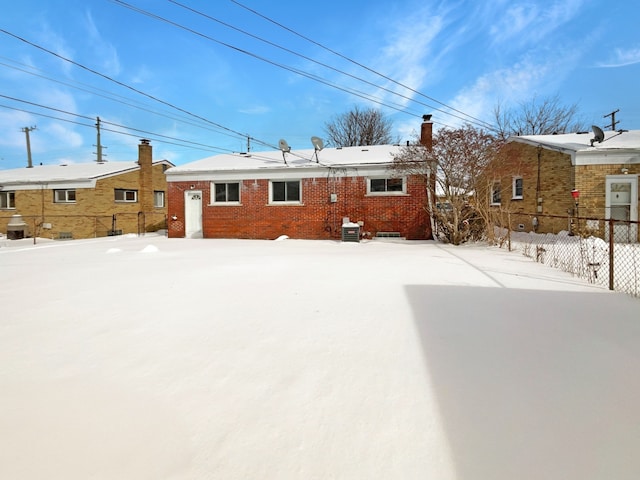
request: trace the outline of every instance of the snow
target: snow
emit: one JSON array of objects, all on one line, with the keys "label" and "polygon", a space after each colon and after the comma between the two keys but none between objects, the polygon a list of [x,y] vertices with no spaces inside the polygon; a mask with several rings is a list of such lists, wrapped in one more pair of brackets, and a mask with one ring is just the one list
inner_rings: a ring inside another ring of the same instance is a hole
[{"label": "snow", "polygon": [[640,301],[628,296],[607,291],[513,253],[484,246],[455,247],[431,242],[381,241],[349,242],[281,239],[277,241],[177,239],[148,235],[62,242],[0,241],[0,319],[0,478],[39,479],[400,479],[635,479],[640,469],[637,447],[640,443]]},{"label": "snow", "polygon": [[375,145],[363,147],[350,147],[328,148],[318,151],[313,149],[293,150],[289,153],[285,154],[286,164],[284,162],[282,150],[262,151],[252,152],[248,154],[235,153],[231,154],[221,154],[205,158],[183,165],[170,168],[166,171],[168,181],[177,181],[181,176],[197,173],[229,170],[234,171],[272,169],[288,169],[292,168],[321,169],[331,166],[336,167],[381,165],[385,166],[393,162],[393,155],[400,153],[401,148],[397,145]]}]

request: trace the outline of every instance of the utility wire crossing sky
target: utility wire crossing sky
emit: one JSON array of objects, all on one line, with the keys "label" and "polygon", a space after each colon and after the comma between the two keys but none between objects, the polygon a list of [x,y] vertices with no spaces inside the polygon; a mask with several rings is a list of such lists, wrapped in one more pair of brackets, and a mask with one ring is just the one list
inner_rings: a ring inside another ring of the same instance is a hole
[{"label": "utility wire crossing sky", "polygon": [[491,132],[495,127],[494,110],[514,108],[535,98],[558,97],[563,105],[577,105],[580,122],[608,129],[640,129],[640,99],[635,93],[640,76],[640,35],[634,23],[640,16],[640,5],[615,3],[603,10],[600,2],[583,0],[523,2],[497,1],[485,6],[469,1],[446,3],[403,0],[393,3],[358,0],[348,2],[326,1],[321,4],[284,0],[275,7],[266,1],[230,0],[207,4],[186,0],[100,0],[89,4],[78,0],[35,0],[0,6],[0,169],[26,167],[28,134],[34,164],[76,163],[96,160],[96,123],[100,123],[104,160],[135,160],[138,139],[151,138],[156,159],[164,158],[178,165],[217,153],[277,149],[278,139],[285,138],[293,150],[311,148],[310,137],[323,137],[326,123],[355,106],[379,108],[393,123],[393,136],[402,142],[414,139],[423,114],[432,114],[436,129],[468,123]]}]

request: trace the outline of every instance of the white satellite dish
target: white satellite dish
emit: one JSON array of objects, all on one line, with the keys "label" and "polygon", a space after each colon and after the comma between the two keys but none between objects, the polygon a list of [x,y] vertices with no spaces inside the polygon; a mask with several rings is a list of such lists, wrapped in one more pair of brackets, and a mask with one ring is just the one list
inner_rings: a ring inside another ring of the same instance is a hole
[{"label": "white satellite dish", "polygon": [[286,159],[286,153],[290,152],[291,148],[288,144],[286,140],[280,138],[279,143],[279,147],[282,152],[283,158],[285,165],[288,165]]},{"label": "white satellite dish", "polygon": [[311,141],[316,151],[321,151],[324,147],[323,140],[320,138],[316,136],[312,136],[311,139]]},{"label": "white satellite dish", "polygon": [[280,149],[283,153],[292,151],[291,150],[291,148],[288,144],[286,140],[282,139],[280,139],[279,142],[279,147]]},{"label": "white satellite dish", "polygon": [[599,127],[594,125],[591,126],[592,130],[594,134],[594,138],[592,139],[591,140],[591,146],[593,146],[594,142],[602,143],[605,137],[604,134],[603,130]]}]

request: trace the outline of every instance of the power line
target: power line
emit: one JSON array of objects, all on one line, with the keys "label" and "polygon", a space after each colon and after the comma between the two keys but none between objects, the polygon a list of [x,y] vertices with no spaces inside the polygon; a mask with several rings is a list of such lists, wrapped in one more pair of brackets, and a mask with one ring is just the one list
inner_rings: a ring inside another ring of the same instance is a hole
[{"label": "power line", "polygon": [[[214,122],[168,102],[126,84],[111,77],[65,57],[37,44],[10,32],[4,29],[0,28],[0,32],[5,34],[54,56],[87,71],[135,92],[146,97],[170,107],[188,115],[227,131],[231,132],[241,137],[247,137],[244,133],[238,132],[230,128]],[[273,145],[254,139],[259,142],[274,149]]]},{"label": "power line", "polygon": [[[358,76],[339,69],[330,65],[316,60],[310,57],[283,46],[218,19],[201,11],[183,4],[175,0],[167,0],[170,2],[184,9],[238,32],[298,57],[348,77],[392,94],[442,113],[469,122],[468,118],[462,117],[429,104],[416,100],[413,98],[367,80]],[[482,122],[484,128],[492,128],[486,122]],[[404,88],[409,88],[397,82],[396,83]],[[478,120],[473,117],[463,114],[467,117]],[[382,75],[376,72],[381,77]]]},{"label": "power line", "polygon": [[[143,9],[136,7],[121,0],[111,0],[111,1],[131,10],[157,20],[161,21],[228,48],[256,59],[296,74],[313,80],[331,87],[400,112],[410,114],[421,119],[422,114],[417,112],[409,112],[406,107],[395,104],[386,103],[378,98],[361,91],[340,86],[316,75],[279,63],[246,50],[219,40],[181,24]],[[264,144],[272,148],[278,148],[265,142]],[[258,143],[264,143],[259,140]]]},{"label": "power line", "polygon": [[[446,104],[434,98],[420,92],[398,81],[336,51],[302,34],[239,2],[236,0],[229,0],[233,3],[259,17],[293,34],[351,63],[387,80],[412,92],[422,97],[437,103],[451,110],[461,114],[476,121],[469,123],[474,123],[478,122],[486,128],[496,131],[497,129],[490,124]],[[177,3],[172,0],[168,0],[173,3]],[[442,112],[454,116],[448,112]]]},{"label": "power line", "polygon": [[[203,147],[209,150],[227,152],[231,152],[231,150],[178,138],[160,134],[103,120],[100,122],[116,127],[124,129],[154,136],[154,140],[166,143],[171,143],[176,145],[187,146],[192,148]],[[87,120],[94,121],[93,117],[88,116],[66,111],[54,107],[50,107],[32,102],[0,94],[0,97],[26,104]],[[0,104],[1,107],[35,115],[53,119],[91,128],[96,126],[92,124],[88,124],[63,118],[18,108],[6,105]],[[141,135],[135,134],[130,134],[118,130],[103,128],[101,130],[131,136],[138,137]],[[160,139],[167,139],[181,142],[180,144],[163,140]]]},{"label": "power line", "polygon": [[[0,62],[0,65],[62,85],[72,88],[131,107],[166,118],[184,123],[193,126],[235,138],[238,138],[238,134],[226,132],[201,123],[196,123],[184,117],[170,115],[150,109],[144,104],[138,101],[89,85],[78,82],[66,82],[11,65]],[[5,57],[0,57],[17,64],[21,64]],[[41,71],[41,70],[28,66],[34,70]],[[88,88],[82,88],[76,85],[81,85]],[[243,139],[247,135],[242,135]]]},{"label": "power line", "polygon": [[[102,131],[138,138],[143,134],[151,140],[162,143],[201,150],[231,154],[237,154],[233,150],[160,134],[146,130],[131,127],[112,122],[101,120],[102,124],[112,125],[111,126],[136,132],[137,134],[129,133],[113,129],[101,127]],[[0,108],[4,108],[52,119],[90,128],[95,128],[95,125],[80,122],[55,116],[2,104],[0,104]],[[93,117],[82,115],[20,99],[0,94],[0,97],[65,114],[88,120],[93,120]],[[238,155],[238,158],[255,158],[274,163],[280,163],[280,162],[260,154],[259,152],[254,152],[249,156]],[[297,157],[301,159],[311,161],[311,159],[294,152],[289,152],[290,155]]]}]

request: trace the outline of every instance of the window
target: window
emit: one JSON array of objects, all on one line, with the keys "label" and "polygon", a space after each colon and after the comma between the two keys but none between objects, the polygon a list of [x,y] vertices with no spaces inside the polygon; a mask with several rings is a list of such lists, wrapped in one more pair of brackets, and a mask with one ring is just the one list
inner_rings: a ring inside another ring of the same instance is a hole
[{"label": "window", "polygon": [[404,178],[372,178],[368,180],[368,194],[401,194],[406,193],[406,184]]},{"label": "window", "polygon": [[165,192],[163,191],[154,191],[154,207],[159,208],[163,208],[165,205]]},{"label": "window", "polygon": [[115,202],[122,202],[133,203],[137,202],[137,190],[115,189]]},{"label": "window", "polygon": [[501,187],[500,182],[495,182],[492,184],[491,193],[491,205],[500,205],[501,203]]},{"label": "window", "polygon": [[76,203],[76,193],[75,189],[58,189],[54,191],[54,203]]},{"label": "window", "polygon": [[270,184],[270,192],[271,196],[270,201],[276,203],[276,202],[281,203],[287,202],[292,203],[301,203],[301,183],[298,179],[297,181],[272,181]]},{"label": "window", "polygon": [[523,178],[521,177],[513,177],[512,190],[512,199],[523,199]]},{"label": "window", "polygon": [[5,192],[0,192],[0,209],[15,209],[15,192],[11,191],[7,191]]},{"label": "window", "polygon": [[215,183],[213,190],[212,188],[214,198],[213,199],[213,203],[227,203],[231,202],[238,203],[240,200],[240,183],[236,182],[231,183]]}]

